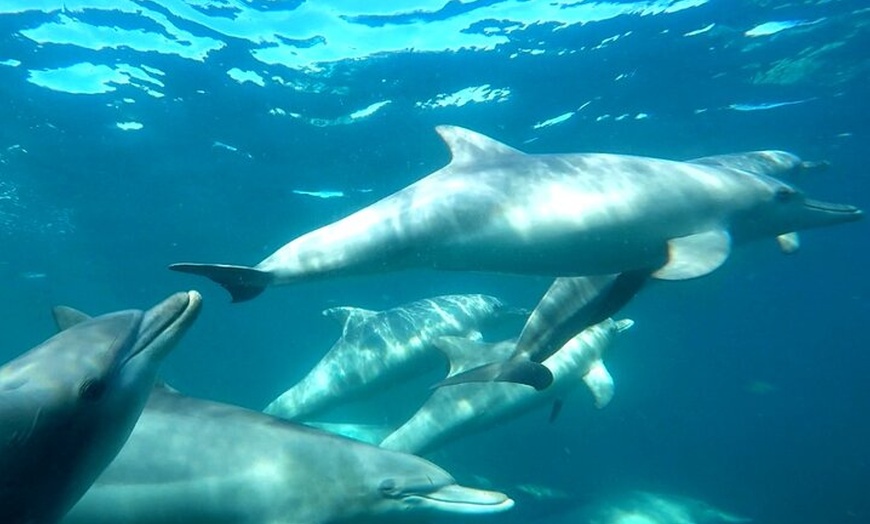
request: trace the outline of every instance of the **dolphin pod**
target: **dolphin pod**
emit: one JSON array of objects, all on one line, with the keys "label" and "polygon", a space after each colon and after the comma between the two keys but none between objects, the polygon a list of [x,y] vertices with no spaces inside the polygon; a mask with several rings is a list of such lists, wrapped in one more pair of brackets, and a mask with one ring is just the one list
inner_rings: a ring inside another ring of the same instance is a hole
[{"label": "dolphin pod", "polygon": [[147,400],[160,363],[197,317],[201,302],[200,294],[193,291],[175,294],[147,311],[131,310],[115,312],[90,319],[70,309],[56,309],[56,318],[63,331],[0,368],[0,477],[0,522],[12,524],[38,524],[56,522],[85,492],[91,484],[116,455],[128,437]]},{"label": "dolphin pod", "polygon": [[426,517],[495,513],[510,509],[514,502],[504,494],[461,486],[445,471],[420,457],[382,449],[238,407],[187,397],[160,387],[154,390],[127,444],[76,506],[68,514],[61,524],[154,524],[177,523],[220,524],[229,522],[251,524],[323,524],[355,522],[425,521]]},{"label": "dolphin pod", "polygon": [[863,212],[852,206],[812,201],[792,186],[771,176],[800,170],[801,161],[789,153],[773,152],[715,156],[683,162],[613,154],[527,154],[481,134],[455,126],[436,127],[452,153],[451,163],[405,188],[342,219],[294,239],[253,267],[218,264],[175,263],[170,269],[205,276],[225,287],[235,301],[253,299],[267,287],[346,275],[360,275],[415,267],[449,270],[497,272],[561,277],[617,274],[641,269],[660,279],[689,279],[710,273],[727,260],[733,242],[786,235],[783,245],[793,246],[797,231],[858,220]]},{"label": "dolphin pod", "polygon": [[348,307],[330,308],[323,313],[340,321],[343,327],[342,335],[329,351],[302,380],[270,403],[264,411],[275,416],[295,420],[311,417],[349,400],[425,372],[427,362],[435,363],[436,350],[433,343],[439,336],[477,334],[481,324],[509,311],[497,298],[485,295],[469,294],[440,296],[414,302],[380,312]]}]

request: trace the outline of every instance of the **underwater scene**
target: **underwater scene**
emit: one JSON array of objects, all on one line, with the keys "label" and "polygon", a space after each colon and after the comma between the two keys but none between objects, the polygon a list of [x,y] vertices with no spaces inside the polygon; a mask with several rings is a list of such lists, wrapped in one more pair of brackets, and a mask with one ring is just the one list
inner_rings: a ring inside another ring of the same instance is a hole
[{"label": "underwater scene", "polygon": [[0,524],[305,524],[413,522],[584,524],[870,524],[870,276],[870,233],[863,214],[870,205],[870,5],[860,0],[64,0],[1,0],[0,13]]}]

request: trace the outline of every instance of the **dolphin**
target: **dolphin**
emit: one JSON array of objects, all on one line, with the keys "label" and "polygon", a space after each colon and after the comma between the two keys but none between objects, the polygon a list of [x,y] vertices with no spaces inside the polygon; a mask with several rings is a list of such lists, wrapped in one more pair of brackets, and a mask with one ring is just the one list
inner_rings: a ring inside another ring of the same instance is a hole
[{"label": "dolphin", "polygon": [[773,150],[763,150],[701,157],[689,160],[689,162],[711,166],[745,171],[753,174],[781,178],[787,178],[799,176],[808,173],[826,170],[831,165],[826,161],[805,161],[793,154],[785,151]]},{"label": "dolphin", "polygon": [[380,448],[234,406],[193,398],[159,387],[155,389],[127,444],[86,494],[68,514],[61,524],[156,524],[179,523],[214,524],[323,524],[346,522],[388,522],[399,519],[416,522],[438,515],[484,514],[505,511],[514,505],[505,494],[460,486],[446,471],[421,458]]},{"label": "dolphin", "polygon": [[[450,441],[516,417],[539,406],[561,399],[583,381],[593,393],[597,407],[602,408],[608,404],[613,395],[613,381],[602,360],[603,353],[608,349],[618,334],[633,326],[633,321],[607,319],[588,328],[568,341],[564,346],[543,362],[554,377],[553,385],[543,391],[537,391],[519,384],[504,382],[463,383],[438,388],[411,418],[381,442],[383,448],[424,455]],[[456,374],[489,362],[504,360],[513,353],[515,344],[511,341],[489,344],[453,337],[441,337],[438,347],[447,354],[451,363],[450,374]]]},{"label": "dolphin", "polygon": [[427,361],[435,364],[438,353],[433,344],[434,339],[444,335],[478,336],[481,325],[513,310],[504,306],[500,300],[492,296],[475,294],[441,296],[417,301],[380,312],[350,307],[329,308],[323,314],[344,324],[342,335],[329,351],[301,381],[283,393],[265,408],[266,413],[288,419],[299,420],[314,416],[351,399],[373,392],[427,371]]},{"label": "dolphin", "polygon": [[810,200],[791,185],[769,176],[714,162],[686,162],[613,154],[527,154],[477,132],[453,126],[436,127],[452,154],[449,164],[407,187],[344,218],[296,238],[253,267],[218,264],[177,263],[170,266],[173,270],[205,276],[222,285],[236,302],[254,298],[267,287],[346,275],[368,274],[410,268],[495,272],[562,277],[615,274],[633,270],[648,270],[658,279],[689,279],[710,273],[727,260],[733,241],[745,241],[853,221],[863,217],[858,207]]},{"label": "dolphin", "polygon": [[128,437],[147,400],[160,363],[196,318],[200,309],[201,297],[196,291],[174,294],[148,311],[130,310],[116,312],[90,319],[68,308],[56,309],[59,326],[68,328],[0,368],[0,477],[0,522],[12,524],[44,524],[56,522],[83,494],[116,455]]},{"label": "dolphin", "polygon": [[478,367],[470,368],[464,365],[462,371],[456,371],[434,386],[439,387],[470,382],[484,382],[495,381],[521,383],[542,390],[550,386],[554,379],[552,371],[543,362],[566,345],[572,338],[581,333],[588,327],[603,321],[614,314],[632,298],[648,279],[649,271],[640,270],[614,275],[604,275],[588,277],[563,277],[555,280],[528,318],[509,358],[505,359],[492,359]]},{"label": "dolphin", "polygon": [[578,511],[556,519],[555,522],[585,522],[599,524],[739,524],[751,522],[752,519],[721,510],[703,501],[687,497],[643,491],[631,491],[607,497]]}]

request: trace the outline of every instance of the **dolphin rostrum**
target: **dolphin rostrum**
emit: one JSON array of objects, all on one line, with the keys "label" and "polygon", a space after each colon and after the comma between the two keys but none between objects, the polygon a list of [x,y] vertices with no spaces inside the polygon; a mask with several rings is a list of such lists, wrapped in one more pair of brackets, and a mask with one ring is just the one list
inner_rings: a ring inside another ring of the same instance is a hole
[{"label": "dolphin rostrum", "polygon": [[159,387],[155,388],[128,442],[116,458],[62,522],[62,524],[164,524],[168,522],[206,524],[332,524],[358,522],[424,521],[429,516],[497,513],[513,507],[513,501],[503,494],[460,486],[446,471],[421,458],[380,448],[234,406],[192,398]]},{"label": "dolphin rostrum", "polygon": [[344,275],[368,274],[415,267],[451,270],[504,272],[558,277],[615,274],[633,270],[648,270],[659,279],[686,279],[705,275],[720,266],[730,254],[732,242],[790,234],[798,230],[855,221],[863,215],[857,207],[810,200],[792,186],[767,175],[784,170],[754,159],[749,170],[720,154],[719,161],[702,160],[683,162],[613,154],[527,154],[481,134],[452,125],[435,128],[450,148],[451,163],[411,185],[343,219],[296,238],[253,267],[213,264],[174,263],[170,269],[207,276],[227,289],[235,302],[254,298],[267,287]]},{"label": "dolphin rostrum", "polygon": [[66,329],[0,368],[0,478],[0,522],[12,524],[40,524],[56,522],[83,494],[119,451],[131,432],[152,388],[159,364],[196,318],[202,301],[196,291],[174,294],[148,311],[126,310],[90,318],[67,308],[57,308],[55,313],[59,326]]}]

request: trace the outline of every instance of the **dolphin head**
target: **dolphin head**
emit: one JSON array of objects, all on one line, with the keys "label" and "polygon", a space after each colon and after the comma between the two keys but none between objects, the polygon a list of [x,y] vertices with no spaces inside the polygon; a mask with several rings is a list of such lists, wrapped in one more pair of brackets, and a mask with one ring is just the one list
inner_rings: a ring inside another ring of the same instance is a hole
[{"label": "dolphin head", "polygon": [[[0,437],[8,440],[14,453],[6,449],[0,455],[0,483],[24,487],[3,492],[2,497],[12,497],[16,504],[12,518],[37,521],[56,519],[78,499],[120,450],[142,410],[154,380],[159,363],[196,317],[200,303],[199,293],[177,293],[149,311],[126,310],[91,318],[79,313],[75,321],[58,322],[62,331],[0,369]],[[0,507],[8,506],[3,498]]]},{"label": "dolphin head", "polygon": [[[160,363],[196,318],[200,309],[201,297],[196,291],[175,293],[147,311],[129,310],[112,313],[92,318],[69,308],[55,308],[55,318],[61,332],[46,343],[48,351],[53,346],[64,346],[62,350],[52,351],[52,358],[43,360],[48,368],[39,376],[51,376],[53,383],[69,379],[70,383],[63,385],[72,396],[84,401],[101,401],[108,392],[118,398],[123,391],[139,390],[147,397]],[[66,369],[66,374],[53,373],[51,369]]]},{"label": "dolphin head", "polygon": [[791,185],[771,177],[754,175],[762,189],[760,193],[761,197],[756,204],[732,224],[734,235],[751,238],[777,236],[802,230],[828,226],[855,221],[863,218],[863,210],[851,205],[825,202],[808,198],[802,191]]},{"label": "dolphin head", "polygon": [[369,504],[367,514],[377,520],[383,518],[416,522],[426,518],[463,514],[485,514],[505,511],[513,507],[514,501],[502,493],[471,488],[462,486],[447,472],[422,458],[407,454],[385,450],[381,450],[365,461],[367,485],[366,490],[374,500]]},{"label": "dolphin head", "polygon": [[125,357],[122,367],[124,383],[129,384],[143,380],[147,380],[146,397],[149,392],[160,363],[173,348],[197,317],[201,308],[202,296],[196,291],[175,293],[144,313],[134,343]]}]

